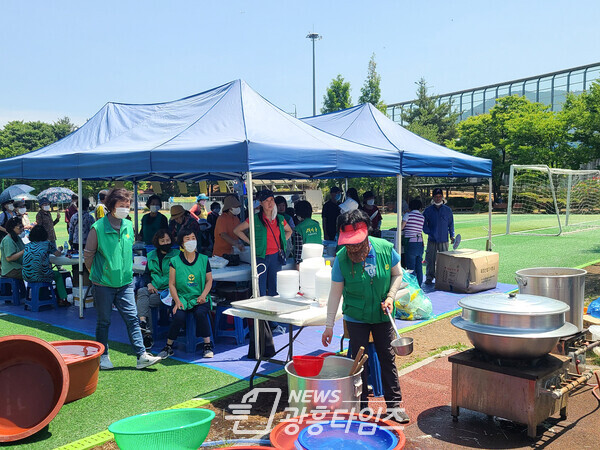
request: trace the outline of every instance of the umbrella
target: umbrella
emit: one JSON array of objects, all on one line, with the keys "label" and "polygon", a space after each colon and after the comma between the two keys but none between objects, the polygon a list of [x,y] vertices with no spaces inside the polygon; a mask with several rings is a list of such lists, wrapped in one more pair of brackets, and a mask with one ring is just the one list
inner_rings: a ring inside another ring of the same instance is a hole
[{"label": "umbrella", "polygon": [[23,184],[11,185],[0,194],[0,203],[3,203],[12,199],[16,196],[21,194],[25,194],[30,192],[35,189],[30,186]]},{"label": "umbrella", "polygon": [[67,188],[63,187],[51,187],[41,192],[37,197],[39,200],[45,197],[52,203],[71,203],[71,196],[75,194],[73,191]]},{"label": "umbrella", "polygon": [[22,193],[24,194],[20,194],[12,198],[12,200],[17,201],[37,201],[37,197],[36,196],[29,193]]}]

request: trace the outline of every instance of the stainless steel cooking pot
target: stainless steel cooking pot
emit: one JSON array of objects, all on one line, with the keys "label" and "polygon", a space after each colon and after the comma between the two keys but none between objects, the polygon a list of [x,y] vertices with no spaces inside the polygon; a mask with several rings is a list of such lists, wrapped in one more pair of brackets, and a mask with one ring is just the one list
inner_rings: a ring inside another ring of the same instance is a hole
[{"label": "stainless steel cooking pot", "polygon": [[460,300],[459,304],[463,309],[462,315],[451,320],[451,324],[466,331],[469,339],[475,347],[485,352],[498,357],[523,359],[540,357],[551,351],[562,337],[571,335],[577,332],[577,327],[565,321],[565,313],[569,310],[569,306],[562,302],[550,298],[532,295],[510,293],[512,294],[486,294],[467,297]]}]

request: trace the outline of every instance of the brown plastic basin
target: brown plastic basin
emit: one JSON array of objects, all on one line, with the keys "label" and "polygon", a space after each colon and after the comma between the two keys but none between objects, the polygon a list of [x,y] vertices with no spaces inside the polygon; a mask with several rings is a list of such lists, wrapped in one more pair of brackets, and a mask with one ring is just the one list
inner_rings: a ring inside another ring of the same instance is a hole
[{"label": "brown plastic basin", "polygon": [[67,365],[57,350],[50,344],[36,337],[23,335],[0,336],[0,442],[10,442],[19,440],[34,434],[46,426],[56,415],[64,403],[67,395],[69,384],[69,373]]},{"label": "brown plastic basin", "polygon": [[51,341],[51,345],[58,350],[67,365],[69,371],[70,381],[69,388],[65,403],[71,402],[90,395],[95,392],[97,387],[100,361],[100,357],[104,352],[105,347],[100,343],[94,341],[82,340]]}]

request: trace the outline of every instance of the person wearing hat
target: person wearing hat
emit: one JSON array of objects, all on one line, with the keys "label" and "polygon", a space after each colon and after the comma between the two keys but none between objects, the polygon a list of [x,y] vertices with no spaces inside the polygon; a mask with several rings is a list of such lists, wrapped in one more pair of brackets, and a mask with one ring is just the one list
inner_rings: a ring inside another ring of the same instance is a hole
[{"label": "person wearing hat", "polygon": [[168,227],[172,240],[175,240],[180,230],[184,228],[192,230],[196,235],[199,242],[201,239],[201,233],[198,220],[193,217],[190,212],[186,210],[180,205],[173,205],[170,210],[170,214],[171,216]]},{"label": "person wearing hat", "polygon": [[1,205],[2,211],[0,214],[0,241],[8,234],[8,230],[6,228],[7,221],[14,217],[15,217],[14,206],[14,202],[12,199],[6,201]]},{"label": "person wearing hat", "polygon": [[432,285],[435,277],[437,252],[448,251],[449,246],[447,241],[450,236],[450,242],[454,244],[454,223],[452,210],[445,204],[446,202],[443,196],[443,192],[441,188],[435,188],[433,191],[433,197],[430,205],[423,212],[424,219],[423,230],[428,236],[428,240],[426,250],[426,277],[425,284]]},{"label": "person wearing hat", "polygon": [[18,201],[13,205],[15,206],[16,216],[17,217],[21,218],[24,230],[24,233],[22,237],[24,237],[26,233],[34,227],[32,225],[28,215],[26,206],[25,201]]},{"label": "person wearing hat", "polygon": [[[282,268],[287,250],[287,241],[293,232],[283,216],[277,213],[273,192],[267,189],[258,192],[258,199],[261,204],[261,211],[254,216],[255,239],[257,264],[265,264],[265,270],[259,277],[259,285],[260,295],[277,296],[277,274]],[[265,322],[260,321],[265,333],[265,356],[274,356],[274,347],[270,328]],[[251,244],[246,233],[249,227],[248,219],[234,228],[234,234],[246,243]],[[254,358],[254,350],[253,327],[250,327],[250,342],[248,358]]]},{"label": "person wearing hat", "polygon": [[207,219],[208,214],[207,214],[205,206],[206,203],[210,198],[204,194],[197,195],[197,204],[193,205],[189,212],[190,212],[191,216],[196,220],[203,219]]},{"label": "person wearing hat", "polygon": [[57,213],[56,219],[52,220],[50,202],[47,197],[43,197],[43,198],[39,200],[40,210],[36,216],[36,224],[43,226],[48,234],[48,240],[56,245],[56,235],[54,227],[60,220],[60,212]]},{"label": "person wearing hat", "polygon": [[336,222],[340,212],[339,203],[341,199],[341,189],[334,185],[330,190],[330,199],[323,205],[322,212],[322,220],[324,239],[332,241],[335,240],[337,231],[336,226]]},{"label": "person wearing hat", "polygon": [[[334,324],[340,301],[343,295],[342,313],[350,339],[349,351],[354,357],[360,347],[368,348],[370,335],[372,334],[380,364],[383,388],[388,411],[392,410],[394,419],[402,423],[408,422],[408,416],[399,408],[402,398],[395,361],[395,354],[391,343],[397,337],[386,310],[395,318],[395,299],[402,282],[402,270],[400,266],[400,256],[386,240],[369,236],[370,220],[363,210],[355,210],[340,215],[338,244],[343,247],[338,251],[332,270],[332,282],[328,300],[326,326],[322,336],[322,344],[327,347],[332,341]],[[362,375],[361,409],[368,406],[368,365],[365,365]]]},{"label": "person wearing hat", "polygon": [[296,215],[299,221],[293,231],[292,235],[293,253],[296,265],[296,269],[299,270],[299,265],[302,261],[302,250],[304,244],[322,244],[322,231],[319,223],[312,218],[312,206],[307,200],[297,201],[295,207]]},{"label": "person wearing hat", "polygon": [[150,211],[141,218],[141,229],[138,237],[147,245],[153,245],[153,238],[157,231],[161,229],[168,229],[168,220],[163,214],[159,212],[162,202],[159,196],[153,193],[147,200],[146,205],[149,210]]},{"label": "person wearing hat", "polygon": [[372,235],[376,237],[380,237],[381,233],[380,226],[381,228],[382,217],[381,212],[375,204],[375,197],[373,191],[366,191],[363,195],[363,204],[360,208],[368,215],[371,221],[372,227]]},{"label": "person wearing hat", "polygon": [[244,246],[234,232],[235,228],[241,223],[238,217],[241,211],[241,204],[237,198],[233,195],[229,195],[224,199],[223,212],[217,219],[214,232],[215,240],[213,251],[213,256],[218,256],[222,257],[225,254],[232,254],[234,245],[241,251],[244,249]]}]

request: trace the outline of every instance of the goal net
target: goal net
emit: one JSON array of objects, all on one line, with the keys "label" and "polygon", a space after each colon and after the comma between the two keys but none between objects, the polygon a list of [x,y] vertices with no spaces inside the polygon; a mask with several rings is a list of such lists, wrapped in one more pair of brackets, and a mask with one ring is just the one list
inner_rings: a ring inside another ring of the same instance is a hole
[{"label": "goal net", "polygon": [[522,233],[538,235],[558,235],[562,233],[578,231],[591,228],[600,228],[600,170],[574,170],[550,168],[544,165],[512,165],[510,169],[509,194],[507,209],[507,234]]}]

